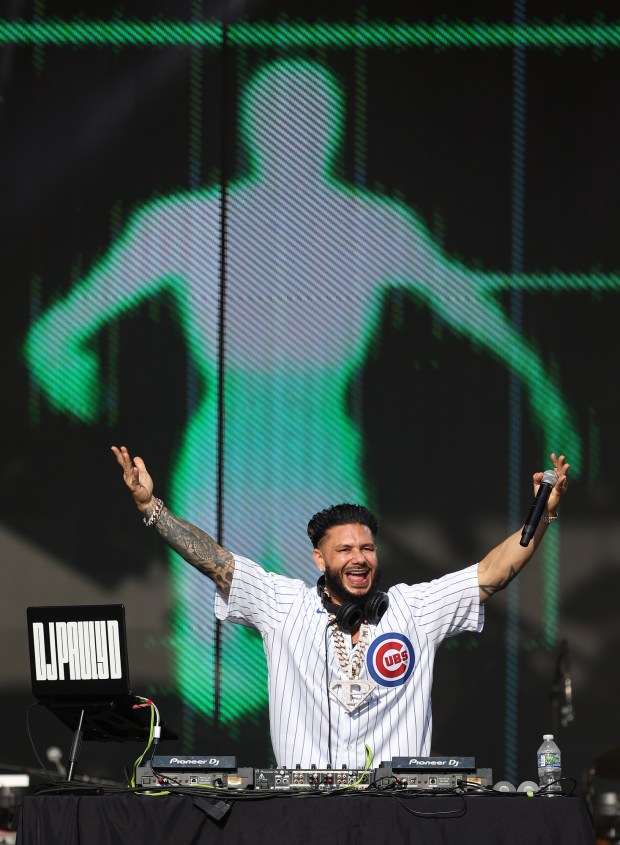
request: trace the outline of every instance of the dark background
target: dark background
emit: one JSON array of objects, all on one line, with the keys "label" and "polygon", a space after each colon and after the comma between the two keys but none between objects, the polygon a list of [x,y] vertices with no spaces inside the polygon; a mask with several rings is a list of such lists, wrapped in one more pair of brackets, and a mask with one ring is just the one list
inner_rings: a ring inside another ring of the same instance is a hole
[{"label": "dark background", "polygon": [[[32,604],[123,601],[127,608],[134,687],[155,697],[169,723],[184,725],[183,707],[169,675],[167,561],[155,537],[145,533],[124,495],[108,446],[118,439],[138,445],[163,491],[168,483],[171,456],[186,420],[187,355],[170,301],[151,302],[104,331],[100,351],[113,393],[97,423],[88,427],[54,411],[30,384],[21,350],[31,319],[65,293],[106,250],[132,211],[155,197],[234,176],[240,166],[235,114],[238,74],[282,53],[273,49],[204,48],[201,57],[202,132],[191,136],[191,49],[187,47],[24,46],[3,42],[0,53],[0,161],[3,294],[0,340],[3,366],[0,553],[3,562],[2,691],[7,718],[0,763],[28,767],[36,765],[22,722],[31,700],[27,662],[25,608]],[[525,272],[615,273],[620,265],[618,238],[620,44],[614,49],[528,49],[525,54],[524,171],[515,178],[514,49],[369,49],[366,53],[365,187],[402,200],[419,214],[448,254],[471,266],[508,273],[517,259]],[[518,592],[518,686],[506,676],[507,593],[488,604],[485,634],[448,641],[439,653],[434,691],[435,750],[475,755],[479,764],[516,781],[535,776],[535,750],[552,723],[550,696],[562,640],[570,645],[576,721],[559,734],[565,773],[579,779],[592,758],[618,745],[619,548],[616,360],[619,353],[617,280],[591,292],[553,291],[520,294],[523,336],[536,344],[548,368],[555,372],[583,440],[583,462],[554,531],[561,530],[559,619],[553,642],[545,641],[543,579],[537,564],[509,589]],[[413,299],[393,295],[384,302],[381,328],[362,367],[360,391],[367,475],[382,524],[381,545],[386,584],[425,579],[475,560],[517,526],[510,511],[528,512],[531,472],[544,467],[546,447],[523,406],[518,439],[511,427],[510,378],[505,368],[443,325]],[[274,20],[283,15],[310,21],[357,20],[362,14],[353,3],[127,3],[112,10],[120,18]],[[372,3],[363,6],[367,20],[510,21],[525,10],[508,3]],[[243,728],[234,744],[210,725],[195,725],[192,752],[236,753],[241,764],[264,766],[271,758],[265,723]],[[307,50],[334,71],[351,99],[341,178],[356,181],[355,50]],[[4,4],[3,19],[110,19],[109,3]],[[614,5],[540,2],[526,9],[527,20],[564,23],[613,20]],[[88,746],[83,769],[120,778],[119,759],[129,766],[138,751]],[[68,744],[68,732],[47,713],[32,714],[37,748]],[[524,191],[522,253],[514,255],[514,197],[517,183]],[[521,477],[510,477],[509,460],[517,453]],[[508,734],[516,741],[517,759],[505,751]],[[509,293],[499,299],[509,309]]]}]

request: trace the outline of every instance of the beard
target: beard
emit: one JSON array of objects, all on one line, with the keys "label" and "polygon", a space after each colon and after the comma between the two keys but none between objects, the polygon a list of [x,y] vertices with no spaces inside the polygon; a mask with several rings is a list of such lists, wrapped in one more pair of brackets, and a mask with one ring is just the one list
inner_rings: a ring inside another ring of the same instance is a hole
[{"label": "beard", "polygon": [[375,572],[368,590],[364,594],[360,595],[352,593],[346,588],[341,578],[331,573],[327,566],[324,571],[325,585],[326,592],[333,601],[334,597],[343,603],[353,603],[359,605],[363,605],[369,597],[378,591],[380,579],[380,572],[378,568]]}]

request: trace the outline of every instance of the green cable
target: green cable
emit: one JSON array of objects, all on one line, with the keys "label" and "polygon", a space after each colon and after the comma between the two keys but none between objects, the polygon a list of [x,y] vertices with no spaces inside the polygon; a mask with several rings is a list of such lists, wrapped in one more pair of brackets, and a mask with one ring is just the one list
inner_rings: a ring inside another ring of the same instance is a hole
[{"label": "green cable", "polygon": [[152,745],[153,739],[154,717],[154,712],[155,712],[153,704],[151,702],[150,707],[151,712],[149,738],[148,743],[142,754],[134,762],[130,786],[135,788],[136,784],[135,779],[138,766]]}]

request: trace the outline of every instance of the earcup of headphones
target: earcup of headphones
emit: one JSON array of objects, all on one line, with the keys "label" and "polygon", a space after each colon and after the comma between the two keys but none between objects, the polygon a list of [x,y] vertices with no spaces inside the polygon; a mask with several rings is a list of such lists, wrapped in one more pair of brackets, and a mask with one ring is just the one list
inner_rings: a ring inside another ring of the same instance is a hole
[{"label": "earcup of headphones", "polygon": [[349,602],[339,606],[336,615],[336,619],[337,623],[342,630],[348,633],[352,633],[358,629],[364,620],[364,610],[362,606],[353,602]]},{"label": "earcup of headphones", "polygon": [[386,592],[376,591],[368,597],[364,605],[363,616],[370,624],[377,624],[385,613],[389,605],[389,597]]},{"label": "earcup of headphones", "polygon": [[365,620],[372,624],[377,624],[387,609],[389,602],[388,594],[380,591],[373,592],[363,604],[355,602],[348,602],[342,605],[337,605],[331,602],[326,593],[324,576],[321,576],[317,583],[317,592],[325,609],[335,615],[337,623],[341,629],[349,633],[356,631]]}]

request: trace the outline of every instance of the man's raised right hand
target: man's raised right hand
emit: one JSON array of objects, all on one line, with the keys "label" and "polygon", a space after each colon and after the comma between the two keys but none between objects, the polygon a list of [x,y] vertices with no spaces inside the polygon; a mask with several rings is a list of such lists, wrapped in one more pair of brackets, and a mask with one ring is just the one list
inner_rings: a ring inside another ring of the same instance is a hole
[{"label": "man's raised right hand", "polygon": [[129,489],[136,505],[141,512],[145,512],[152,508],[153,500],[153,481],[148,472],[143,460],[137,456],[132,460],[126,446],[117,447],[112,445],[111,449],[123,471],[123,476],[125,483]]}]

